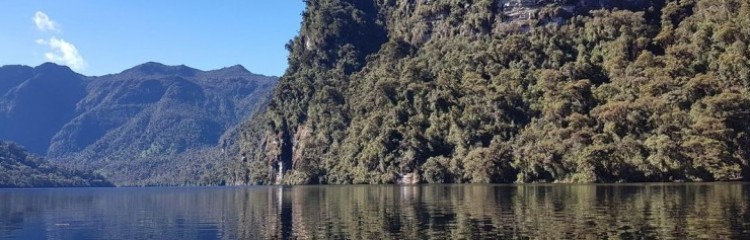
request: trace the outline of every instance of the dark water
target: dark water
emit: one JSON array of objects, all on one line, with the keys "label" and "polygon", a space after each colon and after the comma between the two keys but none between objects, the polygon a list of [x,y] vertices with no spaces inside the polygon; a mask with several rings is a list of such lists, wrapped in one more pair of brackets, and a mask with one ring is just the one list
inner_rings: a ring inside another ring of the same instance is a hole
[{"label": "dark water", "polygon": [[649,185],[436,185],[414,186],[345,186],[206,188],[0,189],[0,239],[310,239],[750,239],[750,184],[653,184]]}]

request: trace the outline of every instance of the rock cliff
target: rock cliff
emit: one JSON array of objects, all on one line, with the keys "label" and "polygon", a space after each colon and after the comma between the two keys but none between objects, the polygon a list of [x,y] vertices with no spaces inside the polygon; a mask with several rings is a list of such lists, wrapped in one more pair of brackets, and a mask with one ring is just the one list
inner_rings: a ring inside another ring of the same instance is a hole
[{"label": "rock cliff", "polygon": [[750,177],[750,152],[745,149],[750,140],[747,107],[750,103],[747,51],[750,2],[737,0],[645,1],[640,0],[522,1],[476,0],[455,1],[381,0],[308,0],[299,35],[289,43],[289,69],[281,79],[265,112],[254,117],[241,131],[240,147],[249,160],[234,165],[233,182],[258,184],[361,183],[434,182],[518,182],[541,181],[579,182],[736,180]]}]

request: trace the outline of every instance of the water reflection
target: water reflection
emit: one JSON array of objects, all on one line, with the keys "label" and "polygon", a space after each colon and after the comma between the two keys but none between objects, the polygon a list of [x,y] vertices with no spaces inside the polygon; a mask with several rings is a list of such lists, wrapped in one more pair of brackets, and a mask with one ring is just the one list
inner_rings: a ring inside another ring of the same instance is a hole
[{"label": "water reflection", "polygon": [[35,239],[320,239],[551,239],[621,239],[644,238],[671,239],[750,239],[750,184],[656,184],[648,185],[440,185],[414,186],[314,186],[292,187],[202,188],[47,189],[0,190],[0,238]]}]

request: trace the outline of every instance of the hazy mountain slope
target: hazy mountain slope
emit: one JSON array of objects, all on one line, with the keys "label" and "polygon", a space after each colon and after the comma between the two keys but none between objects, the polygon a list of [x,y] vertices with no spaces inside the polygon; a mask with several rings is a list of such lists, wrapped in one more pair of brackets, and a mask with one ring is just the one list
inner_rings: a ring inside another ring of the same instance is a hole
[{"label": "hazy mountain slope", "polygon": [[33,152],[40,154],[44,154],[49,146],[51,138],[61,127],[75,116],[76,103],[85,96],[85,77],[72,72],[69,68],[48,63],[34,68],[15,66],[2,67],[0,73],[0,88],[2,96],[0,100],[0,139],[12,140],[27,147]]},{"label": "hazy mountain slope", "polygon": [[101,176],[89,173],[62,168],[52,165],[46,161],[33,156],[21,147],[13,143],[0,141],[0,187],[99,187],[114,186]]},{"label": "hazy mountain slope", "polygon": [[[96,170],[118,184],[196,184],[204,171],[215,171],[201,167],[190,171],[199,173],[174,175],[182,168],[196,168],[190,165],[212,166],[215,161],[225,161],[220,149],[214,149],[220,142],[222,135],[246,118],[258,108],[276,82],[275,78],[252,74],[240,65],[212,71],[202,71],[184,66],[167,66],[157,63],[146,63],[116,74],[97,77],[85,77],[74,73],[65,67],[46,64],[33,69],[33,74],[26,73],[23,67],[8,66],[0,68],[0,81],[9,89],[0,101],[4,123],[0,138],[36,146],[32,150],[40,154],[46,154],[58,163],[77,168]],[[158,181],[151,178],[167,173],[171,177],[160,177]]]},{"label": "hazy mountain slope", "polygon": [[238,183],[392,183],[409,178],[424,182],[510,182],[553,181],[574,182],[747,180],[750,175],[750,50],[750,2],[737,0],[597,1],[501,1],[497,0],[451,1],[324,0],[308,1],[299,35],[290,43],[289,69],[281,79],[268,108],[243,128],[241,146],[249,161],[236,161],[229,179]]}]

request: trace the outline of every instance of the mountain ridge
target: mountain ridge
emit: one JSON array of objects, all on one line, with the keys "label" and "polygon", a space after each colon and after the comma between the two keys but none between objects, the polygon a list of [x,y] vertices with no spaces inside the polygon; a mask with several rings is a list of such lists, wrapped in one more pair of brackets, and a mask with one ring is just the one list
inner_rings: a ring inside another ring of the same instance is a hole
[{"label": "mountain ridge", "polygon": [[[96,170],[120,185],[163,184],[182,184],[187,180],[196,185],[203,172],[198,172],[196,176],[182,175],[169,182],[167,176],[157,181],[145,176],[128,176],[132,171],[153,172],[157,175],[160,170],[134,167],[135,163],[147,165],[150,159],[156,159],[166,165],[175,159],[202,158],[196,162],[206,165],[224,157],[213,156],[222,136],[258,108],[275,84],[275,78],[251,73],[240,64],[207,72],[182,65],[170,66],[154,62],[147,62],[115,74],[91,77],[78,74],[64,66],[48,63],[30,69],[25,67],[11,66],[0,67],[0,72],[19,72],[15,74],[0,75],[0,90],[6,89],[0,96],[0,127],[0,139],[16,141],[38,154],[45,155],[53,162],[76,168]],[[119,172],[111,168],[114,164],[134,170]],[[198,150],[202,153],[185,154]]]}]

